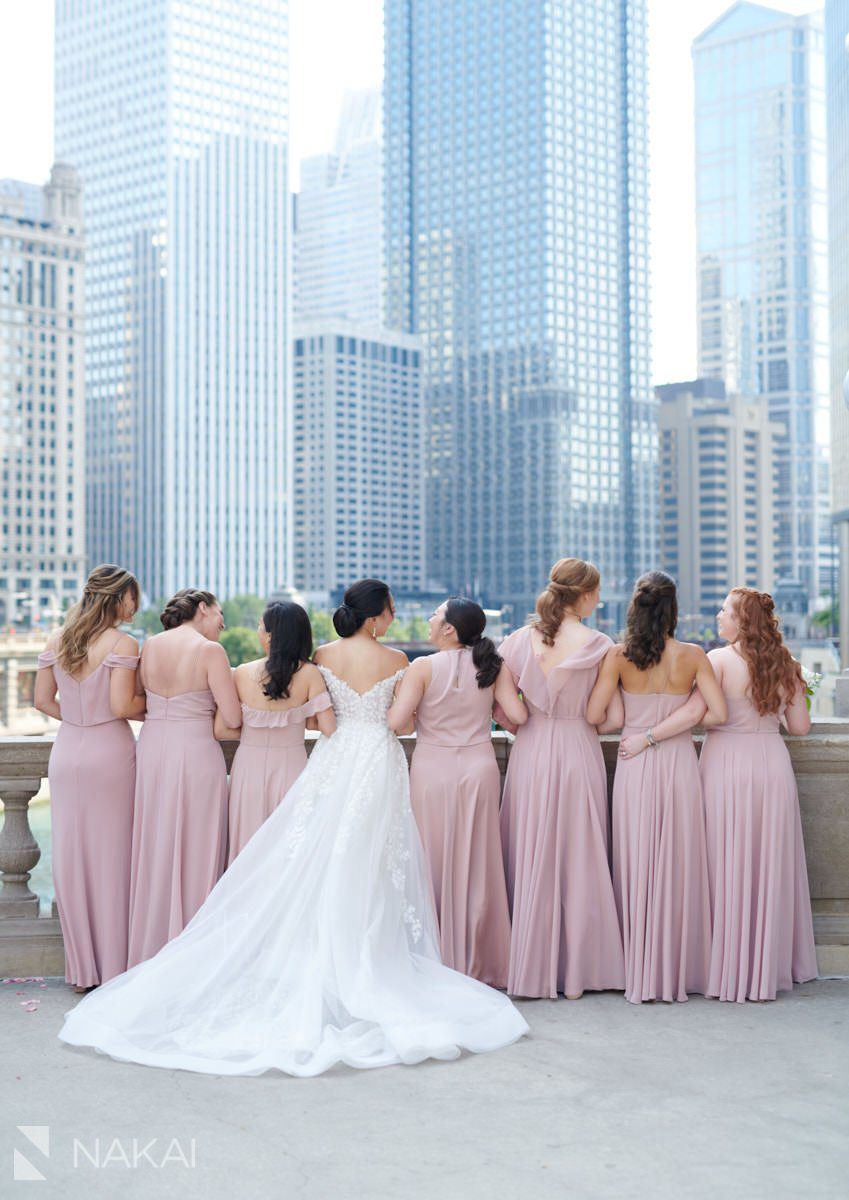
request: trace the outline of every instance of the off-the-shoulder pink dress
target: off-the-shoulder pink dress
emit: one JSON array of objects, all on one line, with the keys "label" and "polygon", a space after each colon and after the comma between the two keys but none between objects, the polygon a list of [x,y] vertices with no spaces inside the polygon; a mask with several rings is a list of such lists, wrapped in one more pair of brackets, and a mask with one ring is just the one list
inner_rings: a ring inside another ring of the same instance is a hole
[{"label": "off-the-shoulder pink dress", "polygon": [[54,889],[64,941],[66,981],[80,987],[94,987],[124,972],[127,967],[127,928],[136,751],[135,740],[127,720],[114,718],[110,705],[110,672],[116,668],[136,670],[139,657],[111,654],[87,677],[79,682],[61,668],[52,650],[39,655],[38,667],[52,669],[58,688],[62,722],[50,755],[48,775],[50,783]]},{"label": "off-the-shoulder pink dress", "polygon": [[439,922],[442,961],[448,966],[501,989],[507,986],[510,926],[499,825],[500,774],[492,745],[491,726],[494,687],[479,688],[470,649],[442,651],[430,657],[431,681],[417,710],[417,739],[411,767],[411,803],[430,868]]},{"label": "off-the-shoulder pink dress", "polygon": [[[707,874],[703,796],[696,754],[690,731],[665,740],[633,758],[617,760],[613,797],[613,879],[622,923],[626,973],[626,999],[634,1003],[657,1000],[686,1001],[689,993],[706,994],[710,951],[711,919]],[[624,737],[656,726],[685,703],[689,696],[668,693],[640,694],[623,692],[625,711]]]},{"label": "off-the-shoulder pink dress", "polygon": [[227,776],[223,752],[212,731],[216,703],[210,690],[191,691],[167,697],[147,689],[147,717],[138,742],[132,856],[128,961],[130,967],[153,956],[191,920],[221,875],[225,867],[227,834]]},{"label": "off-the-shoulder pink dress", "polygon": [[790,990],[794,983],[816,978],[817,967],[806,864],[796,783],[788,752],[781,735],[778,715],[759,715],[750,699],[728,698],[729,720],[709,731],[700,760],[706,815],[708,866],[714,921],[708,995],[734,1001],[774,999],[778,990]]},{"label": "off-the-shoulder pink dress", "polygon": [[512,906],[512,931],[508,992],[519,996],[556,998],[558,991],[572,996],[586,990],[622,989],[624,983],[623,950],[608,860],[608,809],[606,772],[597,730],[586,721],[586,708],[601,662],[612,643],[607,636],[597,631],[581,649],[545,675],[535,654],[529,626],[510,635],[499,647],[529,707],[529,720],[519,729],[510,755],[502,807],[502,830],[508,890]]},{"label": "off-the-shoulder pink dress", "polygon": [[308,718],[331,707],[330,695],[324,692],[299,706],[275,710],[254,708],[242,703],[241,739],[231,767],[229,805],[229,837],[228,866],[282,800],[306,765],[307,757],[304,743],[305,723]]}]

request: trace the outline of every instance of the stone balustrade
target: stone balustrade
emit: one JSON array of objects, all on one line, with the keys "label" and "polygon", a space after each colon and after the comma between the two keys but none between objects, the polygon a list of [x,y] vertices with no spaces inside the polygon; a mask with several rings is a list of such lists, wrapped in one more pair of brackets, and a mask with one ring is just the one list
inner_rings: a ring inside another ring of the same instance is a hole
[{"label": "stone balustrade", "polygon": [[[799,789],[820,972],[826,975],[849,975],[849,721],[817,721],[806,738],[787,738]],[[28,806],[46,776],[52,737],[13,738],[0,738],[0,795],[6,811],[0,837],[0,975],[64,975],[64,954],[58,915],[40,916],[38,899],[29,886],[29,877],[41,854],[29,826]],[[610,788],[615,768],[618,738],[609,736],[602,739]],[[502,776],[509,757],[511,739],[500,733],[492,736]],[[237,743],[225,743],[222,748],[229,769]],[[402,741],[409,759],[415,743],[412,737]],[[307,735],[309,751],[316,735]]]}]

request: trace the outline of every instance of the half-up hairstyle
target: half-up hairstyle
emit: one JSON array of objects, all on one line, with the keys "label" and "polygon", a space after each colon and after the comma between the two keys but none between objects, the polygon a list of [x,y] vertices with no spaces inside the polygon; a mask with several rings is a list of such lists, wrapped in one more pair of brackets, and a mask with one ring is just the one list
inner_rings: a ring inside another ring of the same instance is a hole
[{"label": "half-up hairstyle", "polygon": [[263,691],[266,697],[273,701],[289,698],[289,690],[292,678],[302,665],[312,658],[313,650],[312,630],[307,613],[301,605],[288,601],[270,602],[263,613],[262,621],[270,638],[269,654],[265,664],[265,677],[263,683]]},{"label": "half-up hairstyle", "polygon": [[748,667],[750,676],[749,691],[753,704],[760,715],[777,714],[784,704],[791,703],[799,686],[805,687],[801,667],[791,655],[781,635],[772,597],[768,594],[751,588],[740,587],[730,590],[739,635],[734,643]]},{"label": "half-up hairstyle", "polygon": [[637,581],[627,614],[624,642],[624,656],[640,670],[646,670],[660,662],[668,639],[673,636],[677,625],[678,611],[676,584],[672,577],[663,571],[650,571],[641,576]]},{"label": "half-up hairstyle", "polygon": [[87,579],[81,600],[69,610],[60,636],[57,657],[60,666],[71,676],[80,670],[86,662],[90,642],[102,631],[119,624],[119,614],[126,592],[131,591],[137,611],[140,604],[140,587],[134,575],[120,566],[104,564],[94,568]]},{"label": "half-up hairstyle", "polygon": [[165,630],[173,629],[193,619],[201,603],[211,606],[218,604],[216,597],[210,592],[198,589],[186,588],[176,592],[167,603],[159,618]]},{"label": "half-up hairstyle", "polygon": [[566,557],[557,561],[551,569],[548,583],[536,600],[536,613],[530,617],[528,623],[538,629],[545,645],[553,645],[565,615],[586,593],[594,591],[600,585],[600,572],[593,563],[577,558]]},{"label": "half-up hairstyle", "polygon": [[375,579],[365,579],[354,583],[345,591],[342,604],[333,614],[333,625],[341,638],[351,637],[369,618],[381,616],[390,601],[391,595],[389,586],[385,582]]},{"label": "half-up hairstyle", "polygon": [[486,617],[482,607],[472,600],[464,597],[453,597],[448,600],[443,620],[454,627],[461,645],[471,648],[473,663],[476,669],[476,677],[479,689],[484,689],[493,685],[497,678],[503,661],[491,639],[482,635],[486,625]]}]

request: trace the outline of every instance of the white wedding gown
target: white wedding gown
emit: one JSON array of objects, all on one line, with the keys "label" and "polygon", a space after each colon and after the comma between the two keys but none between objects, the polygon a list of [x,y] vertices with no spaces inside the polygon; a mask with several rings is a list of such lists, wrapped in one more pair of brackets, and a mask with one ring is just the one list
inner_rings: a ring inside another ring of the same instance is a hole
[{"label": "white wedding gown", "polygon": [[225,1075],[255,1075],[273,1069],[300,1076],[313,1076],[340,1062],[359,1068],[457,1057],[462,1049],[483,1052],[511,1044],[529,1029],[507,996],[442,965],[429,877],[409,801],[408,771],[403,750],[385,721],[398,673],[361,696],[326,668],[321,668],[336,712],[338,731],[315,745],[309,763],[285,799],[244,848],[183,932],[152,958],[98,988],[68,1013],[59,1037],[69,1044],[91,1047],[123,1061]]}]

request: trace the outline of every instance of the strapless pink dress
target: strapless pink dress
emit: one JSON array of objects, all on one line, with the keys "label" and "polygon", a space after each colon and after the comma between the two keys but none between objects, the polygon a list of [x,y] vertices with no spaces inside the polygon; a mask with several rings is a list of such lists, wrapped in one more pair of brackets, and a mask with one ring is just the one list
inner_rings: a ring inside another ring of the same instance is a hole
[{"label": "strapless pink dress", "polygon": [[137,669],[139,657],[110,654],[96,670],[81,682],[74,679],[59,666],[53,650],[39,655],[38,667],[51,667],[58,686],[62,721],[49,760],[54,887],[65,949],[65,978],[68,983],[83,987],[96,986],[127,970],[127,933],[136,749],[135,740],[127,720],[114,718],[110,705],[110,675],[113,668]]},{"label": "strapless pink dress", "polygon": [[748,698],[728,699],[729,721],[710,730],[701,754],[700,768],[705,800],[709,875],[714,921],[708,994],[725,1001],[773,1000],[778,991],[817,977],[817,968],[809,890],[796,782],[788,752],[781,735],[778,715],[760,715]]},{"label": "strapless pink dress", "polygon": [[325,692],[299,706],[275,710],[253,708],[242,703],[242,725],[240,742],[231,767],[229,805],[229,837],[228,866],[282,800],[306,765],[305,723],[308,718],[331,707],[330,696]]},{"label": "strapless pink dress", "polygon": [[227,776],[223,751],[213,735],[214,699],[209,689],[165,697],[147,690],[147,717],[138,742],[130,901],[129,942],[129,967],[153,956],[190,921],[224,871],[227,834]]}]

